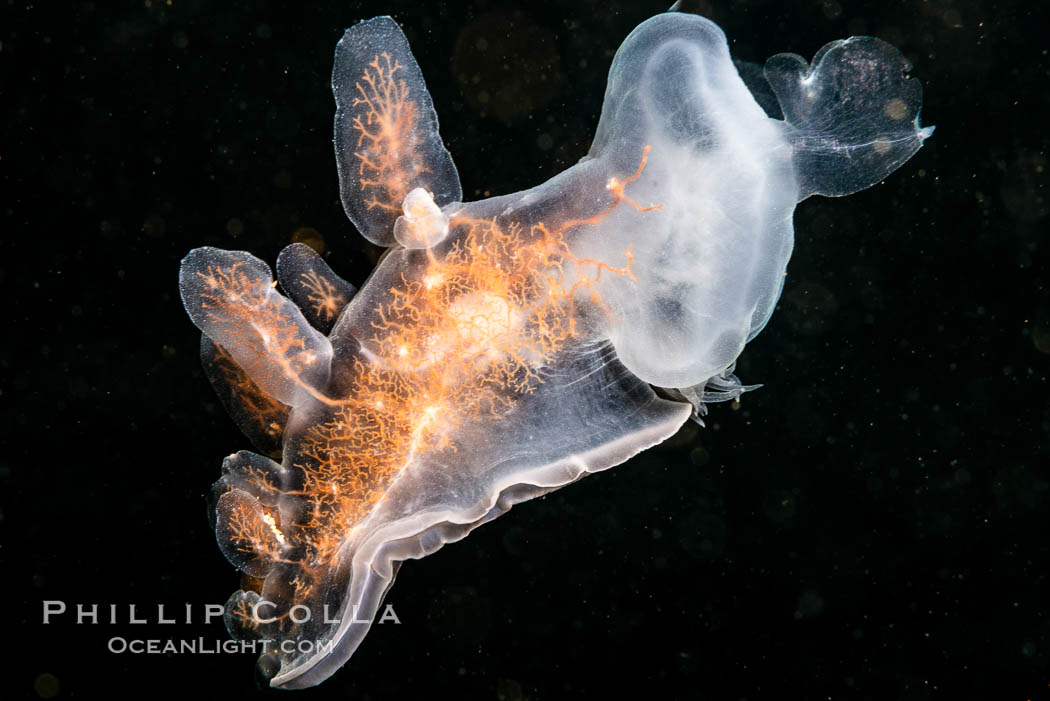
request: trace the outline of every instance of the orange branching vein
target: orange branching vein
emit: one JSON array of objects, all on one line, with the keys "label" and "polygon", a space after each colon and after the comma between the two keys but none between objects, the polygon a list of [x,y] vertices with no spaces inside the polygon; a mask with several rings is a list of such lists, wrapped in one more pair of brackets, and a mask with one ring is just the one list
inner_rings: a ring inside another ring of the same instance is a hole
[{"label": "orange branching vein", "polygon": [[307,291],[307,298],[316,316],[322,319],[326,322],[331,321],[336,317],[348,301],[336,288],[331,281],[311,269],[307,272],[300,275],[302,285]]},{"label": "orange branching vein", "polygon": [[[296,443],[290,466],[302,481],[294,493],[301,499],[293,524],[281,524],[281,537],[298,552],[301,574],[294,584],[297,597],[306,597],[324,567],[333,566],[348,535],[378,505],[404,467],[440,452],[455,453],[457,430],[503,417],[545,381],[544,368],[554,362],[570,340],[583,334],[576,308],[577,298],[584,298],[597,310],[605,309],[596,287],[603,273],[634,279],[631,249],[623,251],[624,265],[615,268],[607,262],[574,256],[564,237],[571,230],[597,223],[622,201],[644,212],[660,207],[643,207],[626,196],[624,187],[639,177],[649,150],[647,146],[637,173],[624,180],[610,179],[611,204],[597,215],[552,226],[538,223],[529,226],[463,217],[452,217],[453,241],[440,255],[429,249],[423,269],[389,289],[389,300],[372,310],[370,337],[360,339],[370,352],[353,358],[350,385],[339,398],[318,394],[320,415]],[[246,538],[268,552],[275,538],[258,527],[239,522],[230,526],[244,529]],[[388,93],[399,64],[379,64],[372,65]],[[280,318],[266,321],[280,334]],[[398,105],[404,103],[404,92],[393,91]],[[249,298],[256,288],[241,284]]]},{"label": "orange branching vein", "polygon": [[406,83],[398,74],[404,66],[384,52],[375,57],[355,84],[357,94],[351,104],[352,108],[360,110],[353,120],[353,128],[358,134],[355,156],[359,162],[359,182],[361,190],[369,190],[369,198],[366,203],[367,209],[377,208],[398,214],[405,196],[412,188],[419,185],[419,175],[425,171],[418,128],[419,108],[412,99]]}]

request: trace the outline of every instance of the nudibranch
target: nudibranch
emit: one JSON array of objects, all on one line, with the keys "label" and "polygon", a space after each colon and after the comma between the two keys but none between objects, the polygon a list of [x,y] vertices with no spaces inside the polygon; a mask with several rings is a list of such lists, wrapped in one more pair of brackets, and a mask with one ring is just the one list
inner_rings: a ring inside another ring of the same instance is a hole
[{"label": "nudibranch", "polygon": [[227,603],[226,624],[236,637],[271,641],[258,666],[273,687],[296,688],[319,684],[347,661],[365,637],[402,562],[426,556],[525,501],[622,462],[669,437],[710,402],[737,397],[745,389],[732,373],[737,356],[769,319],[780,292],[793,243],[794,205],[811,195],[848,195],[881,180],[917,151],[933,129],[920,127],[921,89],[898,50],[874,37],[828,43],[809,65],[799,55],[777,54],[761,70],[737,71],[721,29],[699,16],[668,11],[641,24],[626,39],[613,60],[597,132],[586,158],[546,183],[522,192],[464,204],[456,168],[439,135],[436,113],[404,34],[389,16],[363,21],[345,32],[334,53],[335,147],[344,210],[362,235],[389,250],[360,290],[338,277],[314,250],[292,243],[276,260],[276,282],[268,265],[246,252],[198,247],[181,264],[180,289],[187,312],[201,332],[204,370],[230,413],[261,454],[280,454],[281,462],[245,450],[226,458],[213,498],[214,529],[220,548],[248,583]]}]

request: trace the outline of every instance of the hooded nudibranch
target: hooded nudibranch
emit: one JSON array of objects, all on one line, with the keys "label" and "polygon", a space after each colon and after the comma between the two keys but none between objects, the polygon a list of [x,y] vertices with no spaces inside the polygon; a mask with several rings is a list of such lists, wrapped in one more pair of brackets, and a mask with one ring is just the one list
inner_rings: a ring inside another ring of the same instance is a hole
[{"label": "hooded nudibranch", "polygon": [[340,278],[307,246],[292,243],[276,260],[276,283],[267,264],[245,252],[198,247],[181,262],[180,289],[187,313],[203,333],[201,353],[206,373],[233,418],[262,453],[283,455],[280,463],[244,450],[226,458],[213,494],[214,529],[223,553],[251,582],[228,601],[225,621],[236,638],[273,640],[259,660],[260,672],[277,688],[318,685],[348,661],[369,629],[401,563],[433,553],[518,504],[620,463],[671,436],[691,416],[699,420],[707,403],[737,397],[746,389],[732,373],[738,355],[769,319],[781,289],[793,243],[794,205],[812,195],[841,196],[868,188],[907,161],[934,129],[920,127],[921,87],[897,49],[873,37],[850,38],[824,45],[810,65],[793,53],[773,56],[763,70],[735,66],[721,29],[700,16],[668,11],[641,24],[627,37],[613,60],[596,134],[587,157],[546,183],[522,192],[464,204],[457,170],[438,133],[438,118],[404,34],[389,16],[364,21],[346,31],[336,49],[332,84],[336,102],[335,147],[344,211],[365,238],[390,249],[360,291]]}]

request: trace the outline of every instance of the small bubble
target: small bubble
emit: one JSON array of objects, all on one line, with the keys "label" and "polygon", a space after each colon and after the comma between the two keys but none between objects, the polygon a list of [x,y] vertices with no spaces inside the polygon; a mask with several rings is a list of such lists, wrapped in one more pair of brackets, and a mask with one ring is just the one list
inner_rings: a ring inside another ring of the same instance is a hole
[{"label": "small bubble", "polygon": [[58,695],[60,688],[58,679],[52,674],[48,673],[38,675],[34,682],[34,690],[40,698],[53,698]]},{"label": "small bubble", "polygon": [[164,219],[158,215],[155,214],[148,217],[143,223],[142,230],[145,235],[151,238],[160,238],[164,235],[166,228],[166,224]]},{"label": "small bubble", "polygon": [[272,28],[267,24],[264,23],[257,26],[255,32],[257,38],[264,39],[268,39],[272,37]]},{"label": "small bubble", "polygon": [[840,4],[831,0],[826,0],[823,4],[823,12],[826,18],[831,19],[836,19],[842,15],[842,8]]},{"label": "small bubble", "polygon": [[299,227],[293,234],[291,238],[291,243],[302,243],[308,246],[320,255],[323,255],[326,249],[326,244],[323,236],[318,230],[312,227]]},{"label": "small bubble", "polygon": [[825,604],[821,595],[814,590],[810,589],[805,591],[800,596],[796,608],[794,619],[799,620],[815,616],[821,613],[824,609]]},{"label": "small bubble", "polygon": [[777,490],[767,495],[765,502],[765,514],[772,521],[776,523],[787,523],[793,520],[797,512],[798,500],[796,490]]},{"label": "small bubble", "polygon": [[522,701],[528,698],[523,689],[521,683],[513,679],[497,678],[497,692],[496,696],[503,701]]},{"label": "small bubble", "polygon": [[1013,163],[1005,164],[1001,169],[1005,171],[1001,187],[1001,195],[1004,203],[1010,214],[1025,222],[1033,222],[1045,217],[1049,208],[1045,193],[1047,184],[1046,170],[1047,162],[1045,155],[1041,152],[1023,151]]},{"label": "small bubble", "polygon": [[549,133],[543,133],[537,137],[536,142],[539,149],[545,151],[551,149],[553,145],[553,139]]},{"label": "small bubble", "polygon": [[1037,322],[1032,331],[1031,335],[1034,346],[1041,353],[1046,354],[1050,354],[1050,327],[1046,324]]},{"label": "small bubble", "polygon": [[240,236],[244,230],[244,224],[239,218],[231,218],[227,223],[226,228],[228,235],[235,237]]},{"label": "small bubble", "polygon": [[174,34],[172,38],[172,42],[175,47],[179,49],[185,49],[188,45],[189,41],[186,32],[179,31]]},{"label": "small bubble", "polygon": [[292,181],[291,174],[286,170],[282,170],[277,172],[273,179],[273,184],[280,189],[286,189],[290,187]]}]

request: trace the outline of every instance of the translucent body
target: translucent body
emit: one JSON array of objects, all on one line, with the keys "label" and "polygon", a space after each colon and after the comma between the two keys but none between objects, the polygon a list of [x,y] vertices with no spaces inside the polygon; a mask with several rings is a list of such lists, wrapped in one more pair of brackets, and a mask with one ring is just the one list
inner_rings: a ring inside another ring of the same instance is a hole
[{"label": "translucent body", "polygon": [[292,642],[259,660],[274,687],[317,685],[348,660],[369,629],[402,561],[427,555],[523,501],[619,463],[670,436],[715,393],[726,398],[743,390],[730,371],[744,344],[766,324],[779,294],[793,243],[791,216],[796,203],[814,193],[842,195],[878,181],[916,151],[930,131],[918,128],[920,92],[897,51],[875,39],[854,39],[827,45],[811,68],[795,55],[771,58],[763,79],[742,82],[722,33],[714,24],[696,16],[668,12],[638,26],[614,58],[597,133],[587,158],[548,182],[522,192],[464,205],[452,159],[441,143],[430,99],[403,36],[392,19],[379,17],[349,29],[337,48],[333,85],[337,100],[336,151],[345,210],[369,240],[393,246],[358,294],[318,257],[297,244],[278,259],[278,281],[296,305],[274,290],[268,266],[247,253],[196,248],[183,262],[180,285],[189,315],[206,336],[201,353],[228,410],[262,451],[281,445],[281,465],[245,451],[227,458],[214,501],[216,537],[231,563],[259,582],[231,597],[226,619],[234,635]]}]

